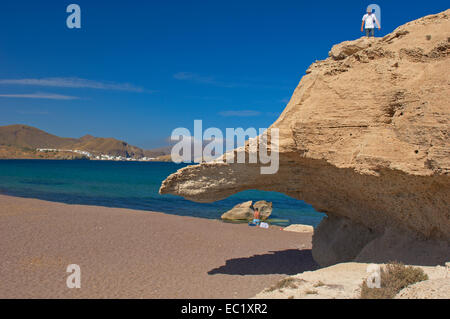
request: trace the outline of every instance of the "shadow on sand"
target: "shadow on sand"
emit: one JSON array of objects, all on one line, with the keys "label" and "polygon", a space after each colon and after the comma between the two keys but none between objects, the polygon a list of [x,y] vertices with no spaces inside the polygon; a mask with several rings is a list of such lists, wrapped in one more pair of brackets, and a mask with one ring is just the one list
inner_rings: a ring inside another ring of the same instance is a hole
[{"label": "shadow on sand", "polygon": [[289,249],[290,250],[272,251],[270,253],[248,257],[231,259],[227,260],[225,265],[211,270],[207,273],[210,275],[218,274],[239,275],[258,275],[277,274],[294,275],[306,271],[317,270],[319,267],[315,261],[313,260],[311,250],[307,250]]}]

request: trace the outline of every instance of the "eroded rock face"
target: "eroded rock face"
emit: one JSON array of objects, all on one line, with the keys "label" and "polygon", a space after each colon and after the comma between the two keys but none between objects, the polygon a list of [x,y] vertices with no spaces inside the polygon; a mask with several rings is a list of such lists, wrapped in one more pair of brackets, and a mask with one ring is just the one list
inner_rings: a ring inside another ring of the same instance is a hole
[{"label": "eroded rock face", "polygon": [[427,264],[446,261],[450,255],[450,144],[449,140],[450,116],[450,33],[450,10],[438,14],[425,17],[402,26],[383,38],[355,40],[333,46],[328,59],[314,63],[300,82],[285,110],[271,128],[279,128],[280,169],[275,175],[260,175],[260,164],[236,164],[213,162],[186,167],[168,177],[162,184],[160,192],[176,194],[193,201],[208,202],[219,200],[240,191],[254,189],[280,192],[309,203],[328,216],[315,231],[313,243],[313,255],[319,264],[324,265],[353,260],[388,262],[397,254],[410,263]]}]

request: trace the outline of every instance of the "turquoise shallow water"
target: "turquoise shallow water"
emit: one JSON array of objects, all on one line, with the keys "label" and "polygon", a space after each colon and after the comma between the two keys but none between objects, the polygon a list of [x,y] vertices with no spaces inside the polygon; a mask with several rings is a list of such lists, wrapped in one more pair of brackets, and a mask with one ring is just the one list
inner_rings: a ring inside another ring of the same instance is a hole
[{"label": "turquoise shallow water", "polygon": [[279,193],[253,190],[238,193],[224,200],[213,203],[203,204],[187,201],[180,197],[169,195],[159,195],[158,191],[162,181],[170,174],[184,166],[171,163],[141,162],[78,161],[18,160],[0,160],[0,193],[15,196],[35,198],[52,201],[74,204],[80,204],[127,208],[163,212],[176,215],[191,216],[213,219],[219,218],[221,214],[240,202],[251,200],[265,200],[273,202],[274,210],[271,217],[289,221],[285,223],[276,223],[282,225],[297,223],[317,226],[324,215],[315,211],[310,205]]}]

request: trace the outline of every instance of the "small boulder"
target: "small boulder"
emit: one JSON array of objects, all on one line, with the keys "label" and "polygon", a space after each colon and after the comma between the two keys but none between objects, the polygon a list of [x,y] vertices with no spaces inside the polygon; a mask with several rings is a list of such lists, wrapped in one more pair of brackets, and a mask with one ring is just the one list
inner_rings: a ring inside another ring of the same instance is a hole
[{"label": "small boulder", "polygon": [[283,230],[286,231],[295,232],[306,233],[310,233],[314,232],[314,228],[312,226],[306,225],[297,224],[293,224],[289,226],[284,228]]},{"label": "small boulder", "polygon": [[260,218],[263,220],[265,220],[271,215],[272,211],[272,202],[268,202],[263,200],[256,202],[253,204],[253,208],[258,210],[260,214]]},{"label": "small boulder", "polygon": [[260,219],[265,220],[271,215],[272,209],[272,203],[263,200],[254,203],[254,205],[252,201],[241,203],[235,206],[230,210],[224,213],[221,218],[225,220],[252,220],[254,217],[254,209],[258,209],[260,213]]},{"label": "small boulder", "polygon": [[249,220],[253,219],[253,216],[254,212],[252,206],[253,201],[249,201],[247,202],[241,203],[235,206],[230,210],[224,213],[221,217],[222,219],[229,220]]}]

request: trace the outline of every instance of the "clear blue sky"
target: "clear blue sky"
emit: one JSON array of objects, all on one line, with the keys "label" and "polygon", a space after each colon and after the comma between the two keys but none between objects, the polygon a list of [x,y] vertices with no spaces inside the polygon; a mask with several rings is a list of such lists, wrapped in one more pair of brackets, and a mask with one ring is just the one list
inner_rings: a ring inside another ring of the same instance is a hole
[{"label": "clear blue sky", "polygon": [[[24,0],[20,1],[3,1],[0,10],[0,125],[20,123],[32,125],[60,136],[79,137],[87,133],[97,136],[118,138],[145,148],[162,147],[173,128],[180,127],[192,128],[194,119],[202,119],[206,127],[267,127],[278,117],[308,66],[316,60],[324,59],[333,44],[360,37],[361,18],[368,4],[377,3],[382,8],[382,29],[376,36],[383,36],[402,24],[422,16],[439,12],[448,8],[448,1],[320,1],[252,1],[248,0],[156,1],[129,0],[125,1],[87,0]],[[66,28],[66,6],[71,3],[79,4],[82,11],[82,29],[76,30]]]}]

